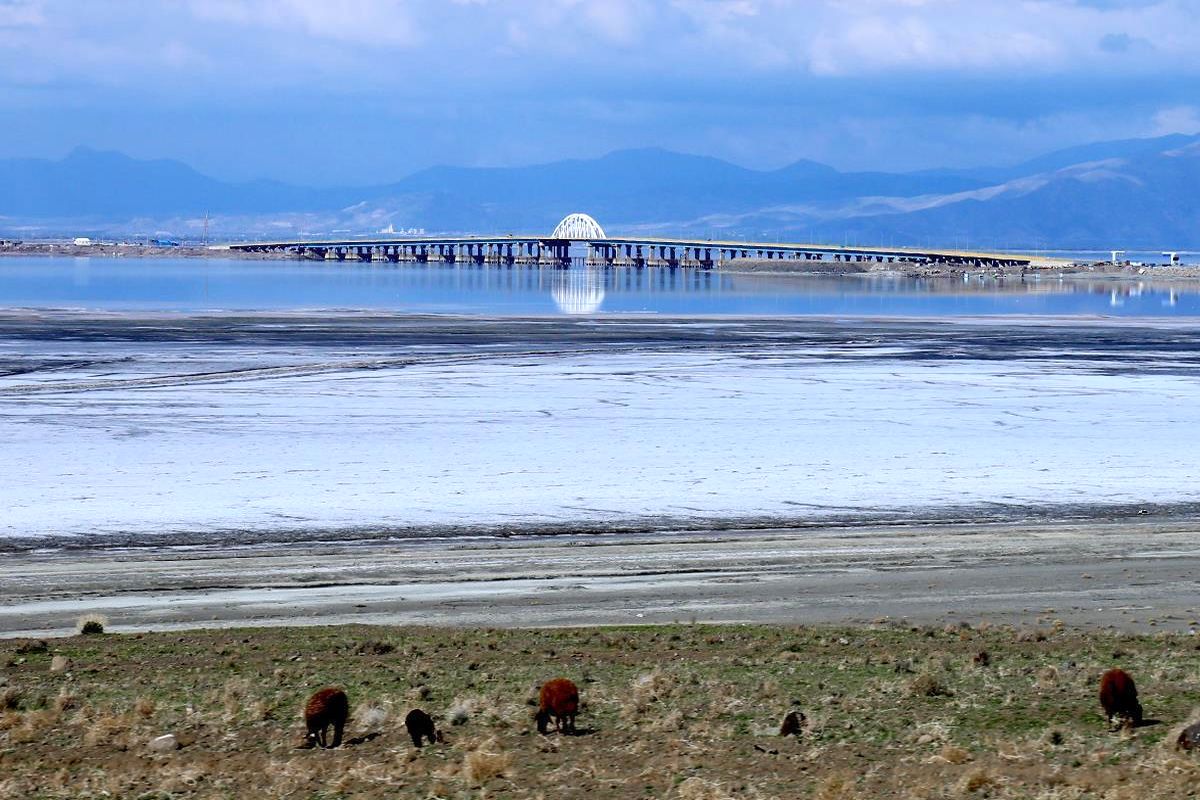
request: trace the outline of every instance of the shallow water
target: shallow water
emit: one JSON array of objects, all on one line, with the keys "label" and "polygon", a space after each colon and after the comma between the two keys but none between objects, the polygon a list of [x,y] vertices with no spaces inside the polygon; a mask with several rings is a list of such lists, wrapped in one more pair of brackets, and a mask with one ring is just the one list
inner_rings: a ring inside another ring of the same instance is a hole
[{"label": "shallow water", "polygon": [[1150,317],[1200,317],[1200,286],[1108,281],[1066,280],[1046,276],[1000,279],[976,276],[960,279],[738,274],[679,268],[589,268],[581,265],[565,270],[550,267],[331,263],[189,259],[133,259],[0,258],[0,308],[172,311],[366,309],[427,314],[482,314],[504,316],[634,313],[674,315],[796,315],[943,317],[1004,315]]}]

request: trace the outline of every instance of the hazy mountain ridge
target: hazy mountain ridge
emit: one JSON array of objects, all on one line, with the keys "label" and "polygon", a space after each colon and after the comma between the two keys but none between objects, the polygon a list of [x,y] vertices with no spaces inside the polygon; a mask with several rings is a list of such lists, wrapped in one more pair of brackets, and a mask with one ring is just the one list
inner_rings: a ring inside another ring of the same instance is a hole
[{"label": "hazy mountain ridge", "polygon": [[963,243],[1000,247],[1200,247],[1200,136],[1175,136],[1099,143],[1048,154],[1016,167],[895,173],[844,173],[823,164],[804,160],[774,171],[751,170],[715,158],[648,149],[619,151],[596,159],[575,159],[524,167],[499,168],[433,167],[386,185],[322,189],[265,180],[233,184],[210,178],[175,160],[141,161],[116,153],[79,148],[62,160],[0,159],[0,234],[81,230],[118,233],[160,228],[192,236],[206,213],[211,215],[213,236],[283,237],[339,230],[370,233],[388,226],[446,231],[548,231],[567,211],[586,210],[612,230],[650,230],[729,237]]}]

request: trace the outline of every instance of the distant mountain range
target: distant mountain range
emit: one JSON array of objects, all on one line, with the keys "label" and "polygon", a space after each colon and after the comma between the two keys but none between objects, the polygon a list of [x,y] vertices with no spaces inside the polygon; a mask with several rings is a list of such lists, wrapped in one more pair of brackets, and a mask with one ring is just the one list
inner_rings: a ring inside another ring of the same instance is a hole
[{"label": "distant mountain range", "polygon": [[1200,248],[1200,136],[1177,136],[1098,143],[1052,153],[1017,166],[905,173],[843,172],[806,160],[773,171],[750,170],[717,159],[653,149],[619,151],[600,158],[512,168],[434,167],[387,185],[322,189],[265,181],[231,183],[209,178],[176,161],[139,161],[120,154],[79,148],[62,160],[0,159],[0,236],[24,236],[77,234],[124,235],[147,231],[197,237],[208,213],[213,238],[278,237],[346,231],[368,234],[385,228],[456,232],[547,231],[570,211],[588,211],[612,231],[678,233],[736,238],[799,239],[905,244],[933,243],[1012,248]]}]

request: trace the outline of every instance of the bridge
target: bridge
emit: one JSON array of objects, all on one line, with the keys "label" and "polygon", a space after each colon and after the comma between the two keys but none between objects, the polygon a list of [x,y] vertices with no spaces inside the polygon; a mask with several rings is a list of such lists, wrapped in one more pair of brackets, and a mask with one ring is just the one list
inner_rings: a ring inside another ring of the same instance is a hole
[{"label": "bridge", "polygon": [[719,264],[740,259],[875,264],[939,265],[979,268],[1047,266],[1066,265],[1066,261],[1029,255],[950,249],[730,241],[630,236],[618,237],[607,236],[599,224],[587,214],[570,214],[547,236],[528,235],[360,238],[233,243],[221,247],[235,251],[265,253],[288,253],[300,258],[335,261],[500,264],[532,264],[570,266],[573,246],[586,245],[586,263],[611,266],[687,266],[709,269]]}]

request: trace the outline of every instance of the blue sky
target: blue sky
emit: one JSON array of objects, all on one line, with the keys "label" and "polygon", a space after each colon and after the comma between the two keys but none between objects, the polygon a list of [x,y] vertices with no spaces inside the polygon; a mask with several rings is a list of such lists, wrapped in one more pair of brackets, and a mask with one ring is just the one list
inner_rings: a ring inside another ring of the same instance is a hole
[{"label": "blue sky", "polygon": [[120,150],[138,157],[176,157],[220,178],[272,177],[317,184],[383,182],[432,164],[505,165],[598,155],[624,147],[656,146],[719,157],[765,169],[807,157],[847,169],[903,169],[1012,163],[1056,148],[1105,139],[1200,132],[1200,0],[365,0],[0,0],[0,156],[60,157],[77,145]]}]

